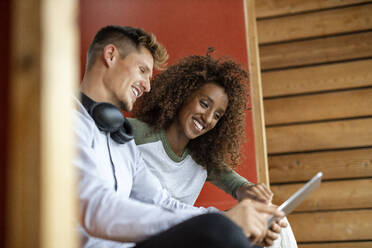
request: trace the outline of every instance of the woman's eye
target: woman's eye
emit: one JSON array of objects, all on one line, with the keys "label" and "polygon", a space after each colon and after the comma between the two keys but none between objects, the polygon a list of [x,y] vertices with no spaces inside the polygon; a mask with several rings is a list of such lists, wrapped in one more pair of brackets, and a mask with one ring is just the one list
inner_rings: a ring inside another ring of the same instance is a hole
[{"label": "woman's eye", "polygon": [[208,103],[206,101],[202,100],[201,99],[200,104],[203,108],[208,108]]},{"label": "woman's eye", "polygon": [[219,113],[215,113],[215,119],[217,120],[221,118],[221,115]]},{"label": "woman's eye", "polygon": [[140,67],[140,70],[143,74],[145,71],[146,70],[142,67]]}]

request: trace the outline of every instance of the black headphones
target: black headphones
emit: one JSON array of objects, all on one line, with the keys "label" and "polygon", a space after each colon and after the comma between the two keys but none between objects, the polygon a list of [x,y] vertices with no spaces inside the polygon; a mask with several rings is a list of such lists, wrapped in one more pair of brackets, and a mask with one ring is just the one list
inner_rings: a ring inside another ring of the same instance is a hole
[{"label": "black headphones", "polygon": [[96,102],[87,96],[83,93],[81,93],[81,100],[83,105],[94,120],[97,127],[102,131],[109,132],[111,138],[119,144],[123,144],[133,139],[134,137],[134,132],[132,127],[128,120],[124,117],[122,113],[117,107],[110,103],[104,102]]}]

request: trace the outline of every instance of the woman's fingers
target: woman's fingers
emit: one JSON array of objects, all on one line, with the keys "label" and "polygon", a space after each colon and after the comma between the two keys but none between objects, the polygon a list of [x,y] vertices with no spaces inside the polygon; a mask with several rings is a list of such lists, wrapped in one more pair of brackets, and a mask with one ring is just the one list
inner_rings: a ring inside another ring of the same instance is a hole
[{"label": "woman's fingers", "polygon": [[239,201],[240,201],[247,198],[267,203],[271,203],[272,197],[273,197],[273,193],[267,188],[265,184],[259,183],[261,184],[250,185],[246,184],[240,187],[236,192],[237,197]]}]

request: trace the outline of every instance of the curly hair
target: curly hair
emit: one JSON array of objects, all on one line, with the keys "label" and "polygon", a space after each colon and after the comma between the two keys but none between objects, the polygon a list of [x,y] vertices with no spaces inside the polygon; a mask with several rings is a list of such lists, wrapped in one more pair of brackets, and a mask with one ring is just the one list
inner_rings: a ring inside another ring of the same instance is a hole
[{"label": "curly hair", "polygon": [[240,157],[240,153],[239,149],[245,133],[245,112],[247,105],[248,93],[247,88],[248,78],[248,74],[240,65],[233,61],[228,59],[214,59],[208,56],[190,56],[181,60],[156,76],[152,82],[152,88],[151,92],[146,94],[137,102],[133,113],[136,118],[147,123],[152,127],[154,131],[162,129],[167,130],[188,98],[197,90],[207,83],[214,83],[223,87],[228,97],[228,106],[225,113],[212,130],[192,140],[188,143],[187,147],[195,160],[209,171],[214,170],[219,172],[233,168],[238,164]]}]

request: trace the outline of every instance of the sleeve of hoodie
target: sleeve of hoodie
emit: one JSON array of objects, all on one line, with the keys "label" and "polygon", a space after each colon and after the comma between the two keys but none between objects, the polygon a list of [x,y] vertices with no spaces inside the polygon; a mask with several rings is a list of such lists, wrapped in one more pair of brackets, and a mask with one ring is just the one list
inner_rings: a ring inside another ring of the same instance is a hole
[{"label": "sleeve of hoodie", "polygon": [[224,191],[228,194],[232,195],[235,199],[236,197],[236,190],[245,184],[253,184],[243,177],[241,176],[233,170],[227,171],[217,172],[213,170],[209,172],[208,171],[208,176],[207,181],[209,181],[216,186]]}]

